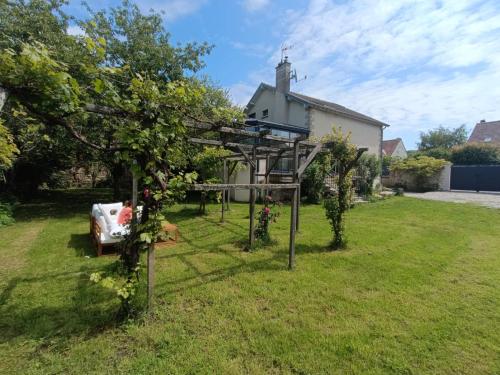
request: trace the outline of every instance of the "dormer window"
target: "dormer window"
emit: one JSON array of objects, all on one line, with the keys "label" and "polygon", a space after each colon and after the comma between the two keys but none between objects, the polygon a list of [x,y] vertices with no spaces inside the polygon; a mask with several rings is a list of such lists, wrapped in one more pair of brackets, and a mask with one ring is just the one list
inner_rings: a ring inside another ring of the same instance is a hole
[{"label": "dormer window", "polygon": [[250,114],[249,113],[248,118],[252,118],[255,119],[256,117],[256,113],[255,112]]},{"label": "dormer window", "polygon": [[490,137],[485,137],[484,140],[484,142],[491,142],[492,140],[492,138]]},{"label": "dormer window", "polygon": [[269,113],[268,109],[264,109],[262,112],[262,118],[267,118],[269,114],[268,111]]}]

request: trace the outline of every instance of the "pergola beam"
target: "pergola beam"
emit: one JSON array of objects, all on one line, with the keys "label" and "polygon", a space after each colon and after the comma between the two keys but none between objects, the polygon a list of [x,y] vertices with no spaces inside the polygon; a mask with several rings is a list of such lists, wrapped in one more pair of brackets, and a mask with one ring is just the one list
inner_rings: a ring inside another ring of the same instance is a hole
[{"label": "pergola beam", "polygon": [[260,132],[251,131],[243,129],[240,129],[223,126],[218,127],[218,126],[210,124],[198,123],[187,123],[186,126],[191,128],[204,130],[207,131],[215,131],[221,133],[229,134],[238,135],[251,138],[263,139],[273,141],[285,143],[292,143],[298,139],[302,145],[312,147],[316,145],[316,144],[305,140],[305,136],[300,136],[295,139],[291,139],[283,137],[267,134],[268,130]]},{"label": "pergola beam", "polygon": [[306,169],[312,162],[316,156],[321,150],[323,146],[322,144],[317,144],[307,157],[303,164],[298,168],[297,173],[298,177],[300,178],[305,171]]},{"label": "pergola beam", "polygon": [[278,153],[275,160],[273,161],[271,165],[266,165],[267,169],[266,168],[265,176],[267,177],[274,168],[278,162],[281,157],[283,157],[283,153],[285,152],[284,150],[279,152]]},{"label": "pergola beam", "polygon": [[[243,149],[252,150],[254,146],[247,144],[231,142],[225,142],[217,140],[213,140],[198,138],[189,138],[189,141],[192,143],[209,145],[216,146],[221,146],[229,148]],[[279,152],[284,148],[278,148],[263,146],[255,146],[257,151],[268,152]],[[289,150],[292,148],[288,147],[284,150]]]},{"label": "pergola beam", "polygon": [[[250,157],[243,149],[240,145],[237,145],[237,148],[243,156],[247,162],[251,165],[252,169],[255,169],[256,167],[255,161],[250,158]],[[255,150],[256,149],[252,150],[255,151]]]},{"label": "pergola beam", "polygon": [[273,189],[288,189],[292,190],[299,187],[299,183],[269,184],[265,184],[256,183],[252,184],[195,184],[191,186],[188,190],[199,191],[218,191],[230,188],[236,190],[248,190],[253,188],[258,190]]}]

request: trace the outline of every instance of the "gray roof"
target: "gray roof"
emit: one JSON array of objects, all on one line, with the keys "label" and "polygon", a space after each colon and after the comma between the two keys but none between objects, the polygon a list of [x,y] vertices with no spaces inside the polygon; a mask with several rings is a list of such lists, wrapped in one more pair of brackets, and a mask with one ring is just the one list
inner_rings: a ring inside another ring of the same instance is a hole
[{"label": "gray roof", "polygon": [[476,124],[476,125],[468,140],[469,143],[474,142],[489,143],[493,143],[500,144],[500,121],[495,121],[487,122],[483,121]]},{"label": "gray roof", "polygon": [[[315,98],[301,94],[293,92],[289,92],[285,94],[290,98],[307,104],[318,109],[330,112],[365,121],[372,124],[380,126],[388,126],[390,125],[363,114],[350,109],[339,104]],[[272,90],[276,90],[275,87],[264,83],[261,83],[260,87],[267,88]],[[254,95],[255,96],[259,90],[258,89]],[[252,96],[251,103],[254,98]]]}]

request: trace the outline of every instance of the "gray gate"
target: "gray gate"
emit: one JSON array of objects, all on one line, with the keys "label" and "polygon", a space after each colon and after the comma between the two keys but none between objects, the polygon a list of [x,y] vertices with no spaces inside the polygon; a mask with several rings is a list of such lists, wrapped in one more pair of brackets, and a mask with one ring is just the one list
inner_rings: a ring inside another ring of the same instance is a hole
[{"label": "gray gate", "polygon": [[500,165],[468,165],[464,166],[458,165],[453,165],[451,168],[451,174],[450,189],[455,190],[490,191],[500,191]]}]

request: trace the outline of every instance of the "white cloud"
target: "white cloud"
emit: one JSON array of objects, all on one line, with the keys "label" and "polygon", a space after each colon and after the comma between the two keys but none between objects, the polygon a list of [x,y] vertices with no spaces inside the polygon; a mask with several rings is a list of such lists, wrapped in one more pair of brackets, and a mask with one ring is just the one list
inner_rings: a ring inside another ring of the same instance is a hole
[{"label": "white cloud", "polygon": [[273,47],[271,45],[264,43],[253,43],[235,42],[231,42],[232,47],[242,51],[247,55],[260,57],[269,55],[273,51]]},{"label": "white cloud", "polygon": [[167,21],[172,21],[184,16],[194,13],[200,9],[208,0],[147,0],[138,3],[139,7],[144,11],[148,11],[152,9],[156,11],[162,11]]},{"label": "white cloud", "polygon": [[[500,107],[497,102],[500,97],[500,7],[496,0],[444,0],[440,1],[386,0],[360,0],[340,3],[326,0],[313,0],[305,10],[289,22],[283,41],[294,46],[288,55],[300,75],[308,74],[308,79],[297,86],[294,90],[336,102],[375,117],[394,126],[388,132],[395,135],[410,134],[440,125],[455,126],[465,123],[471,125],[481,118],[500,119]],[[277,50],[269,60],[266,69],[271,71],[280,57]]]},{"label": "white cloud", "polygon": [[257,86],[246,83],[240,82],[233,85],[229,88],[230,97],[233,103],[242,107],[246,106],[249,100],[255,91]]},{"label": "white cloud", "polygon": [[268,5],[270,1],[268,0],[243,0],[243,5],[246,10],[250,12],[254,12],[262,9]]}]

